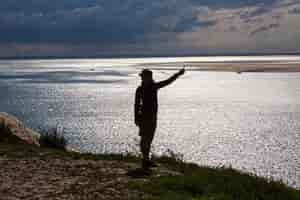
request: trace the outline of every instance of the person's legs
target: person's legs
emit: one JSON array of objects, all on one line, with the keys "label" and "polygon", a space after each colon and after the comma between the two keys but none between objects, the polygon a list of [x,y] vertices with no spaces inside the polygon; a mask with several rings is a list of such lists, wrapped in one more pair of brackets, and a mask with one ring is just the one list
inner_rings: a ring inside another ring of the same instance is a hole
[{"label": "person's legs", "polygon": [[142,155],[144,160],[149,160],[149,156],[152,142],[153,141],[153,137],[154,133],[151,133],[150,137],[149,135],[145,135],[141,136],[141,140],[140,145]]},{"label": "person's legs", "polygon": [[153,124],[145,126],[140,127],[140,135],[141,137],[140,146],[143,159],[143,167],[149,163],[150,159],[149,154],[150,156],[150,151],[152,142],[153,140],[156,127],[156,125],[154,122]]}]

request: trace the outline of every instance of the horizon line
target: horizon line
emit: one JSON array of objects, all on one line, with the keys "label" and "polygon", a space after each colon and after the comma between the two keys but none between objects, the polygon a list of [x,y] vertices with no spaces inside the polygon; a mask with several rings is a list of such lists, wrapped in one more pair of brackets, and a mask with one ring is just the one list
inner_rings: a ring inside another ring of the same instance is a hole
[{"label": "horizon line", "polygon": [[213,54],[117,54],[119,55],[113,54],[102,55],[80,56],[18,56],[0,57],[0,60],[22,60],[49,59],[103,59],[108,58],[106,59],[131,58],[148,58],[179,57],[220,57],[225,56],[223,57],[236,56],[290,56],[300,56],[300,52],[296,52],[290,53],[282,52],[284,53],[231,53],[223,54],[219,53]]}]

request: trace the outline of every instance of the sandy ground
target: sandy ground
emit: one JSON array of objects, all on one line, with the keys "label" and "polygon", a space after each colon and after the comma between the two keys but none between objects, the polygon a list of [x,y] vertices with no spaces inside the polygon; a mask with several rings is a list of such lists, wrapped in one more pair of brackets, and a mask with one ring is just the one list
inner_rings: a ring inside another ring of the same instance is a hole
[{"label": "sandy ground", "polygon": [[34,159],[27,160],[23,159],[12,160],[0,158],[0,200],[9,200],[26,199],[31,200],[60,199],[64,199],[68,200],[77,199],[131,199],[128,195],[133,193],[128,191],[128,182],[129,178],[126,174],[129,167],[127,164],[116,161],[105,161],[75,160],[53,159],[50,160]]}]

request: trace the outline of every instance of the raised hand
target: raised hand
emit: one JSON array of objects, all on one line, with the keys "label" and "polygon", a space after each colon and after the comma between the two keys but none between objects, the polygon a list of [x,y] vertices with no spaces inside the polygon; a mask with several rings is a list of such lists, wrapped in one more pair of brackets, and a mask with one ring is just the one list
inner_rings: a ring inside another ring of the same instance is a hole
[{"label": "raised hand", "polygon": [[185,72],[185,67],[183,67],[178,73],[179,75],[183,75]]}]

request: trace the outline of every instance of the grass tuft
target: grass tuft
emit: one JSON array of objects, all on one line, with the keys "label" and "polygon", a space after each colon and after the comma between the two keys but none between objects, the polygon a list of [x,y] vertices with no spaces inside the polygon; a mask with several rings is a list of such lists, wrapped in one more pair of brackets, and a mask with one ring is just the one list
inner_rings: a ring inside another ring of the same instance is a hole
[{"label": "grass tuft", "polygon": [[64,131],[59,132],[58,128],[54,128],[47,131],[42,131],[39,142],[40,142],[41,147],[52,148],[57,149],[66,150],[67,142],[66,138],[64,136]]}]

